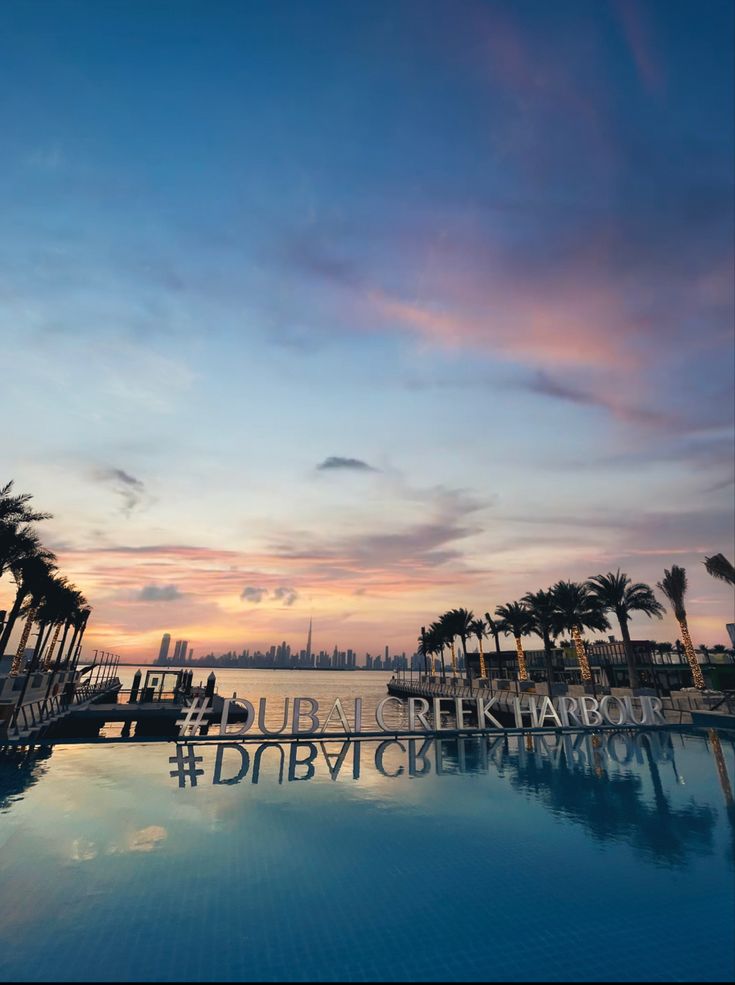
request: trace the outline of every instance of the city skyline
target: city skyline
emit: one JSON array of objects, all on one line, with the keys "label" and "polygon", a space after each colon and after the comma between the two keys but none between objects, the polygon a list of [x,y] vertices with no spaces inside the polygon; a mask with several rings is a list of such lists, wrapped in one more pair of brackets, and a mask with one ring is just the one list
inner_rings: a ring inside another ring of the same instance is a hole
[{"label": "city skyline", "polygon": [[[374,652],[385,639],[406,652],[432,614],[460,605],[481,613],[549,585],[617,569],[654,586],[673,563],[687,569],[689,622],[696,643],[725,643],[732,596],[703,569],[705,554],[733,555],[733,119],[732,3],[495,3],[255,4],[187,2],[173,17],[169,3],[82,4],[59,0],[38,12],[36,4],[2,4],[0,42],[5,181],[0,183],[1,413],[7,422],[2,455],[17,486],[53,515],[38,532],[95,609],[84,645],[116,652],[131,662],[156,651],[162,626],[196,650],[227,650],[242,640],[296,639],[311,612],[326,638]],[[668,610],[656,635],[674,641],[677,624]],[[0,581],[0,609],[12,603],[12,583]],[[647,637],[651,627],[635,618],[632,634]]]},{"label": "city skyline", "polygon": [[266,645],[264,650],[254,647],[244,647],[240,653],[233,650],[215,656],[213,651],[193,660],[193,648],[187,649],[187,641],[176,641],[173,653],[169,658],[170,633],[165,632],[162,637],[157,659],[153,662],[159,666],[177,666],[192,663],[206,663],[208,659],[221,660],[228,657],[238,658],[244,661],[237,666],[253,666],[261,669],[290,667],[304,669],[372,669],[377,659],[377,668],[394,669],[404,669],[412,665],[416,670],[425,663],[416,650],[407,655],[405,651],[391,654],[390,644],[385,644],[382,657],[377,653],[374,658],[369,652],[364,653],[365,663],[357,664],[358,651],[351,647],[342,650],[336,642],[331,649],[312,649],[312,633],[313,619],[310,618],[305,647],[299,650],[284,640],[277,644]]}]

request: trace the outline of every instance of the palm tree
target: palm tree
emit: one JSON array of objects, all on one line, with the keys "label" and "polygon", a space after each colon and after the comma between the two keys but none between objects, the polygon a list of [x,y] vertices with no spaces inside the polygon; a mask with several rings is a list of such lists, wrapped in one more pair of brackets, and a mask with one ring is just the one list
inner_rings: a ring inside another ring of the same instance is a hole
[{"label": "palm tree", "polygon": [[684,601],[687,589],[687,580],[685,568],[673,564],[671,569],[665,569],[663,580],[658,583],[658,587],[669,601],[680,628],[684,648],[692,673],[694,686],[702,691],[705,685],[701,669],[698,663],[689,631]]},{"label": "palm tree", "polygon": [[630,688],[639,688],[639,679],[635,662],[628,624],[633,612],[642,612],[650,618],[654,617],[661,618],[665,610],[654,594],[652,589],[646,583],[633,583],[627,575],[618,569],[616,573],[611,572],[590,577],[587,582],[588,586],[604,612],[614,612],[620,627],[628,670]]},{"label": "palm tree", "polygon": [[32,597],[29,606],[29,616],[16,659],[22,663],[22,657],[30,626],[34,618],[38,621],[38,630],[36,644],[15,707],[14,720],[23,703],[30,679],[39,666],[48,637],[54,625],[60,626],[67,612],[67,595],[69,585],[66,579],[49,572],[45,579],[41,577],[32,589]]},{"label": "palm tree", "polygon": [[528,680],[528,674],[525,659],[525,655],[522,643],[522,637],[533,632],[533,618],[526,606],[518,602],[511,602],[496,607],[495,614],[500,620],[498,630],[506,635],[512,635],[515,639],[518,664],[518,679],[524,681]]},{"label": "palm tree", "polygon": [[[64,648],[69,628],[74,625],[84,611],[88,611],[87,602],[83,594],[70,584],[65,590],[62,604],[65,611],[64,631],[48,682],[45,698],[46,701],[50,694],[52,684],[61,665],[64,655]],[[46,668],[50,663],[54,645],[53,642],[46,657]]]},{"label": "palm tree", "polygon": [[433,645],[430,636],[422,626],[422,630],[418,638],[418,644],[417,652],[424,657],[425,672],[428,676],[429,672],[429,662]]},{"label": "palm tree", "polygon": [[480,662],[480,678],[486,678],[486,666],[482,643],[482,639],[487,635],[486,626],[482,619],[474,619],[470,625],[471,633],[477,637],[479,650]]},{"label": "palm tree", "polygon": [[12,494],[13,479],[0,488],[0,523],[25,524],[51,518],[51,514],[32,511],[27,505],[33,496],[29,494]]},{"label": "palm tree", "polygon": [[446,612],[439,618],[438,622],[445,640],[445,644],[450,647],[451,654],[452,672],[454,677],[456,677],[457,671],[456,653],[454,640],[458,634],[457,619],[455,614],[457,610],[451,610]]},{"label": "palm tree", "polygon": [[490,612],[485,612],[485,619],[489,630],[494,639],[496,654],[500,654],[501,650],[499,637],[500,633],[497,622],[491,617]]},{"label": "palm tree", "polygon": [[19,526],[15,524],[0,521],[0,578],[4,574],[6,569],[23,558],[38,552],[41,548],[40,542],[38,538],[29,526]]},{"label": "palm tree", "polygon": [[85,604],[82,608],[76,610],[72,618],[74,628],[74,632],[71,643],[63,666],[68,666],[75,667],[77,661],[81,650],[81,645],[91,611],[91,607]]},{"label": "palm tree", "polygon": [[[34,559],[35,563],[26,565],[23,578],[23,584],[28,597],[25,608],[26,620],[11,667],[10,674],[17,674],[21,671],[26,644],[33,624],[37,617],[38,612],[48,593],[53,591],[53,566],[41,559]],[[39,626],[37,642],[33,653],[32,662],[36,659],[41,639],[46,623],[42,622]]]},{"label": "palm tree", "polygon": [[731,585],[735,585],[735,567],[721,552],[712,556],[706,557],[704,563],[706,569],[710,575]]},{"label": "palm tree", "polygon": [[[64,576],[52,575],[45,595],[37,613],[38,624],[43,628],[47,627],[45,637],[39,631],[39,644],[36,648],[38,656],[34,665],[42,664],[48,666],[62,626],[70,613],[70,596],[71,586]],[[54,634],[48,643],[53,628]]]},{"label": "palm tree", "polygon": [[[74,618],[78,611],[86,606],[87,602],[83,594],[73,585],[66,585],[60,600],[61,620],[59,627],[63,624],[64,630],[59,646],[57,657],[53,667],[55,671],[60,664],[63,656],[68,630],[74,625]],[[52,659],[58,633],[54,637],[46,655],[45,666],[49,666]]]},{"label": "palm tree", "polygon": [[435,621],[429,626],[428,633],[434,649],[434,653],[438,653],[440,657],[442,677],[442,681],[446,681],[446,670],[444,653],[444,649],[449,643],[449,639],[445,628],[440,621]]},{"label": "palm tree", "polygon": [[467,638],[473,634],[472,625],[474,621],[474,616],[473,612],[464,608],[456,608],[450,611],[450,616],[452,617],[455,635],[461,638],[465,672],[469,680],[470,674],[466,648]]},{"label": "palm tree", "polygon": [[533,631],[543,640],[547,679],[549,687],[549,695],[552,695],[553,677],[552,644],[551,639],[554,634],[555,620],[555,605],[552,590],[538,590],[540,591],[527,593],[521,598],[530,613],[533,620],[534,627]]},{"label": "palm tree", "polygon": [[[15,623],[27,598],[32,594],[34,587],[42,583],[55,568],[55,556],[50,552],[40,547],[33,552],[11,562],[10,567],[17,587],[15,600],[8,616],[0,641],[0,658],[5,652]],[[24,647],[29,633],[25,632]],[[31,626],[27,626],[28,632]]]},{"label": "palm tree", "polygon": [[592,674],[581,634],[583,629],[603,630],[610,627],[597,599],[586,584],[563,581],[558,581],[551,590],[554,601],[554,620],[556,633],[568,631],[572,636],[583,682],[588,683],[592,681]]}]

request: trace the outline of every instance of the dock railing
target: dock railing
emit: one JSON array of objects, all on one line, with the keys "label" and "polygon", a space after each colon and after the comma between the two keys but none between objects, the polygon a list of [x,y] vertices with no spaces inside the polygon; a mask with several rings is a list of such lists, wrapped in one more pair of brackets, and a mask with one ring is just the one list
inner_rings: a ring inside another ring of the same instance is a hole
[{"label": "dock railing", "polygon": [[65,693],[37,699],[24,703],[17,708],[14,721],[8,730],[8,738],[18,738],[24,733],[31,732],[49,724],[75,707],[91,701],[111,691],[117,691],[120,681],[116,678],[108,678],[98,683],[78,685],[71,694]]}]

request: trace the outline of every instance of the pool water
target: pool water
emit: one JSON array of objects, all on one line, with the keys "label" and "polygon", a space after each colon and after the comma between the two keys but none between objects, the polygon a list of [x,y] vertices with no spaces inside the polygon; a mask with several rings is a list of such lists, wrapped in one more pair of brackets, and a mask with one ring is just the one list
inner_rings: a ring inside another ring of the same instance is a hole
[{"label": "pool water", "polygon": [[735,976],[733,859],[735,755],[733,732],[662,731],[605,735],[519,736],[311,743],[96,743],[0,752],[0,973],[5,980],[478,980],[588,980],[729,981]]}]

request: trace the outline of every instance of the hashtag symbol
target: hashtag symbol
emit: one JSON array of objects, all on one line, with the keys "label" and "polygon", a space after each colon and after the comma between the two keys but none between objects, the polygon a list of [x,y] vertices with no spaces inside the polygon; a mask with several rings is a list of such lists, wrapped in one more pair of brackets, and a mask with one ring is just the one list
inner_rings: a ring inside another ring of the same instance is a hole
[{"label": "hashtag symbol", "polygon": [[177,720],[176,724],[179,728],[179,735],[182,736],[190,735],[195,736],[200,734],[205,715],[210,707],[209,698],[200,699],[195,698],[184,708],[185,714],[182,719]]},{"label": "hashtag symbol", "polygon": [[185,787],[187,776],[192,787],[197,786],[197,777],[203,775],[204,769],[196,769],[196,764],[202,761],[202,757],[195,755],[193,743],[184,745],[178,745],[176,749],[176,756],[169,758],[169,763],[176,764],[177,769],[170,771],[170,777],[178,777],[178,784],[180,788]]}]

